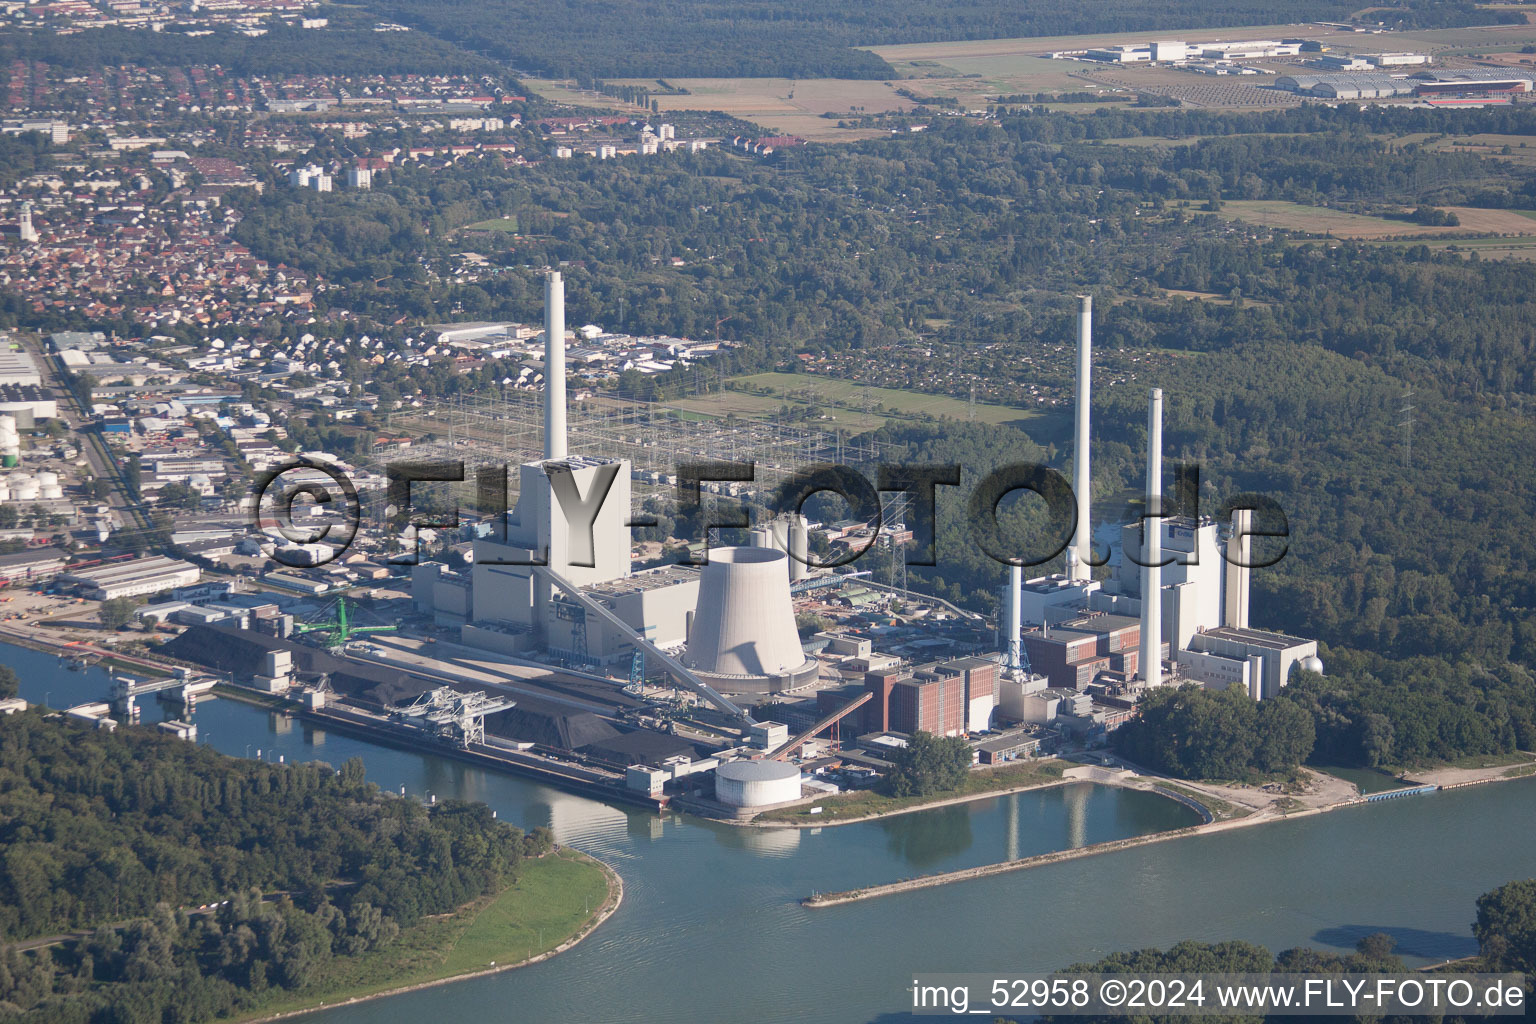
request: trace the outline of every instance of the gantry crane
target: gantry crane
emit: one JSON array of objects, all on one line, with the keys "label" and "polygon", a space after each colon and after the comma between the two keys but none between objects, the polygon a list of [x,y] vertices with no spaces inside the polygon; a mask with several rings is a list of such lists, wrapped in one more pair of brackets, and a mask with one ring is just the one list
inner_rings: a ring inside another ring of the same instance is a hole
[{"label": "gantry crane", "polygon": [[484,718],[488,715],[514,707],[516,702],[507,697],[492,696],[480,691],[463,693],[444,686],[427,691],[418,696],[414,702],[391,713],[392,720],[423,730],[465,748],[485,742]]},{"label": "gantry crane", "polygon": [[322,632],[328,635],[327,646],[333,648],[342,646],[356,635],[390,632],[399,629],[397,625],[358,626],[352,624],[349,618],[347,604],[344,594],[337,599],[335,618],[321,622],[298,624],[294,626],[294,633]]}]

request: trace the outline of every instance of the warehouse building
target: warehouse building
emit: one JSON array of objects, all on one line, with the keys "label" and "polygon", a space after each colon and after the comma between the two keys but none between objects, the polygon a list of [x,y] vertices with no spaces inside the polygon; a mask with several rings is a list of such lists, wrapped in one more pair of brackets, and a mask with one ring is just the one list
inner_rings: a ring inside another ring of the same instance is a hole
[{"label": "warehouse building", "polygon": [[0,385],[12,385],[38,387],[42,386],[42,378],[30,354],[22,351],[0,351]]},{"label": "warehouse building", "polygon": [[35,582],[53,577],[63,569],[67,561],[64,555],[58,548],[50,546],[23,550],[7,554],[0,554],[0,581],[6,584]]},{"label": "warehouse building", "polygon": [[49,389],[30,385],[0,384],[0,414],[9,414],[15,417],[17,428],[24,430],[33,429],[38,423],[58,416],[57,399]]},{"label": "warehouse building", "polygon": [[1298,75],[1281,75],[1276,80],[1277,87],[1296,93],[1336,99],[1372,99],[1411,95],[1416,84],[1407,78],[1382,72],[1346,72],[1335,74]]},{"label": "warehouse building", "polygon": [[192,563],[160,556],[149,556],[60,574],[59,579],[63,584],[77,587],[82,596],[97,600],[142,596],[197,583],[202,571]]}]

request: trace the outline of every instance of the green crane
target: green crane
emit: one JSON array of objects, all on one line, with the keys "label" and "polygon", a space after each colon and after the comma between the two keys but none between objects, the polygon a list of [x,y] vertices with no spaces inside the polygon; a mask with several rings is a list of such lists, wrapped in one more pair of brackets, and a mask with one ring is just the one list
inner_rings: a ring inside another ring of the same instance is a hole
[{"label": "green crane", "polygon": [[398,625],[359,626],[352,624],[349,619],[346,601],[344,595],[338,597],[335,616],[333,620],[312,623],[296,624],[293,630],[297,633],[325,632],[328,636],[327,646],[333,648],[342,646],[355,636],[394,631],[398,629]]}]

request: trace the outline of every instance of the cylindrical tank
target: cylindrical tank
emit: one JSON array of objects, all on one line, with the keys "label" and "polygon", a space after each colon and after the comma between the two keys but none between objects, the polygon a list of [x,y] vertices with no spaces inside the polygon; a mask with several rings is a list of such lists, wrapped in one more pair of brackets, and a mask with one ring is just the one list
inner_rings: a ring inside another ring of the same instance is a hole
[{"label": "cylindrical tank", "polygon": [[6,451],[3,455],[0,455],[0,466],[7,468],[13,468],[20,464],[19,452]]},{"label": "cylindrical tank", "polygon": [[808,548],[808,527],[804,516],[796,514],[789,517],[789,532],[790,576],[791,582],[797,582],[806,576],[810,570]]},{"label": "cylindrical tank", "polygon": [[46,471],[41,471],[36,474],[36,479],[40,486],[45,487],[59,484],[60,480],[56,472]]},{"label": "cylindrical tank", "polygon": [[41,488],[34,479],[11,482],[11,501],[35,501],[41,497]]},{"label": "cylindrical tank", "polygon": [[10,490],[6,482],[0,481],[0,502],[10,501]]},{"label": "cylindrical tank", "polygon": [[785,762],[772,760],[743,760],[726,763],[715,770],[716,798],[722,803],[735,807],[759,807],[796,800],[801,796],[800,767]]},{"label": "cylindrical tank", "polygon": [[59,484],[55,483],[50,485],[40,485],[40,498],[43,500],[61,500],[64,496],[63,488]]}]

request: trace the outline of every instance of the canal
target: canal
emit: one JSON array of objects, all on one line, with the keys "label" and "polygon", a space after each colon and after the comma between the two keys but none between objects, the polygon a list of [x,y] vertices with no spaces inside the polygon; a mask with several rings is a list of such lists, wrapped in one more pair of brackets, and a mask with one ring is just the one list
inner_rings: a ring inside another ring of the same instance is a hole
[{"label": "canal", "polygon": [[[559,840],[604,858],[624,876],[625,905],[592,937],[568,953],[529,968],[315,1014],[314,1024],[411,1024],[444,1012],[482,1020],[716,1022],[724,1020],[849,1022],[902,1020],[912,973],[1044,971],[1118,950],[1195,939],[1246,939],[1277,950],[1301,944],[1348,950],[1362,934],[1387,930],[1410,962],[1425,963],[1475,952],[1470,930],[1476,895],[1508,880],[1536,875],[1536,784],[1524,781],[1419,797],[1130,850],[829,909],[807,910],[796,901],[815,890],[837,890],[1193,824],[1193,811],[1153,794],[1078,784],[822,830],[754,830],[619,808],[428,754],[395,750],[234,701],[216,700],[197,707],[198,740],[232,755],[294,761],[364,759],[370,779],[395,792],[481,800],[521,827],[549,825]],[[67,672],[52,655],[0,644],[0,659],[18,670],[25,698],[61,707],[97,698],[107,689],[104,671]],[[162,714],[151,701],[145,721]]]}]

